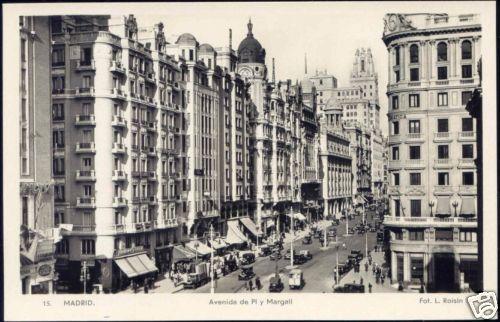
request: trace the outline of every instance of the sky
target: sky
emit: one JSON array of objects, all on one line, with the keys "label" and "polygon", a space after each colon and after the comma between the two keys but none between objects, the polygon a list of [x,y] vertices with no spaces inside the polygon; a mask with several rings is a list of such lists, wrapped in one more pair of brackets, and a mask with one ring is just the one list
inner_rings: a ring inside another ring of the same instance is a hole
[{"label": "sky", "polygon": [[229,41],[229,27],[233,34],[233,48],[237,48],[240,42],[246,37],[248,19],[252,19],[254,36],[266,50],[266,63],[270,72],[272,58],[275,57],[276,75],[277,80],[294,79],[304,79],[304,57],[307,52],[308,74],[325,69],[337,78],[339,87],[348,86],[356,49],[362,47],[371,48],[379,83],[379,96],[381,108],[381,130],[387,134],[387,104],[386,89],[388,72],[387,65],[387,51],[382,39],[384,24],[383,18],[386,13],[412,13],[416,12],[457,14],[476,13],[477,5],[466,2],[441,2],[433,3],[411,2],[402,3],[398,2],[355,2],[249,3],[214,3],[210,4],[180,3],[158,4],[154,14],[151,9],[142,10],[139,5],[136,15],[139,27],[151,27],[158,22],[163,21],[168,42],[175,42],[178,35],[188,32],[194,35],[200,44],[208,43],[215,47],[227,45]]}]

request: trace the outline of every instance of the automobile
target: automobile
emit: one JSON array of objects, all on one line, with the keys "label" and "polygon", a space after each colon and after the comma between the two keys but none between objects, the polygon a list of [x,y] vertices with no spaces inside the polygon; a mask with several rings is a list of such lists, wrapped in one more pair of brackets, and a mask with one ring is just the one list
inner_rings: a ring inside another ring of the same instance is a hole
[{"label": "automobile", "polygon": [[253,266],[249,265],[246,265],[241,267],[241,271],[239,275],[238,276],[238,280],[247,280],[252,279],[255,275],[254,271],[253,270]]},{"label": "automobile", "polygon": [[269,292],[280,292],[283,290],[284,286],[279,276],[273,276],[272,278],[271,276],[269,287]]},{"label": "automobile", "polygon": [[305,236],[302,241],[302,244],[310,244],[312,243],[312,239],[311,236]]},{"label": "automobile", "polygon": [[270,256],[270,258],[269,256],[270,260],[278,260],[282,258],[282,256],[280,252],[273,252]]},{"label": "automobile", "polygon": [[343,284],[345,285],[335,287],[334,290],[335,293],[364,293],[365,291],[365,286],[362,284],[355,284],[349,283],[347,284]]},{"label": "automobile", "polygon": [[330,237],[334,238],[336,235],[336,231],[330,230],[328,233],[328,237]]},{"label": "automobile", "polygon": [[350,254],[349,256],[348,254],[348,260],[351,264],[353,266],[359,262],[359,260],[357,255]]},{"label": "automobile", "polygon": [[333,219],[332,222],[334,225],[339,225],[340,224],[340,220],[338,219]]},{"label": "automobile", "polygon": [[375,232],[378,230],[374,227],[371,227],[369,230],[369,232]]},{"label": "automobile", "polygon": [[241,262],[243,265],[247,265],[252,263],[255,262],[255,255],[253,252],[249,251],[248,252],[240,253]]},{"label": "automobile", "polygon": [[[346,273],[350,270],[349,266],[345,265],[347,264],[339,264],[338,266],[339,276],[340,276]],[[334,269],[336,268],[335,266]]]},{"label": "automobile", "polygon": [[236,260],[236,256],[232,255],[233,254],[229,254],[224,257],[224,265],[226,268],[228,272],[232,272],[238,269],[237,261]]},{"label": "automobile", "polygon": [[259,256],[264,257],[270,255],[272,252],[271,248],[269,246],[265,245],[264,245],[260,247]]},{"label": "automobile", "polygon": [[299,255],[303,256],[308,260],[309,260],[313,258],[313,256],[309,250],[300,250],[299,253]]},{"label": "automobile", "polygon": [[314,232],[314,238],[320,238],[322,236],[321,231],[318,230]]},{"label": "automobile", "polygon": [[184,288],[191,289],[189,288],[195,289],[199,287],[203,282],[203,281],[200,274],[198,273],[189,273],[187,276],[187,278],[184,284]]},{"label": "automobile", "polygon": [[348,230],[348,234],[354,234],[355,232],[353,228],[349,228]]},{"label": "automobile", "polygon": [[288,284],[290,289],[301,289],[305,286],[305,281],[303,276],[303,272],[299,269],[294,269],[290,271],[289,276],[289,280]]},{"label": "automobile", "polygon": [[364,228],[359,229],[357,230],[357,234],[364,234],[366,232]]},{"label": "automobile", "polygon": [[[292,250],[288,249],[285,254],[284,257],[286,259],[290,259],[291,257],[291,251]],[[293,252],[294,257],[297,256],[297,253],[294,249],[294,254]]]},{"label": "automobile", "polygon": [[307,262],[307,258],[304,256],[299,254],[295,255],[295,253],[293,259],[293,264],[295,264],[299,265],[303,264]]},{"label": "automobile", "polygon": [[362,252],[359,250],[351,250],[351,255],[355,255],[358,261],[359,261],[364,257]]}]

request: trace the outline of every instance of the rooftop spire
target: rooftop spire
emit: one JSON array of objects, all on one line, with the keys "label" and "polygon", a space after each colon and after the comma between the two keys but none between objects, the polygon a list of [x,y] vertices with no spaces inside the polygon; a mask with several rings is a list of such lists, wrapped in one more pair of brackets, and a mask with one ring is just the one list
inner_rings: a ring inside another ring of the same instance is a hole
[{"label": "rooftop spire", "polygon": [[252,31],[253,25],[251,21],[251,18],[249,18],[249,21],[247,25],[248,29],[248,31],[247,36],[248,36],[252,37],[253,35]]}]

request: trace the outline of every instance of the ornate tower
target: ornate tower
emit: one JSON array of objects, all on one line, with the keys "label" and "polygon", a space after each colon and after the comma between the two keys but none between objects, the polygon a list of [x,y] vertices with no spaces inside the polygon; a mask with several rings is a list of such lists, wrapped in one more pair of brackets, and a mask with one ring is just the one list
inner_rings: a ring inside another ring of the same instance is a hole
[{"label": "ornate tower", "polygon": [[363,98],[369,99],[371,103],[377,105],[379,104],[378,89],[378,76],[375,72],[373,57],[370,48],[366,49],[364,48],[360,48],[356,50],[355,59],[353,65],[353,69],[351,75],[351,86],[358,86],[362,88],[363,94]]}]

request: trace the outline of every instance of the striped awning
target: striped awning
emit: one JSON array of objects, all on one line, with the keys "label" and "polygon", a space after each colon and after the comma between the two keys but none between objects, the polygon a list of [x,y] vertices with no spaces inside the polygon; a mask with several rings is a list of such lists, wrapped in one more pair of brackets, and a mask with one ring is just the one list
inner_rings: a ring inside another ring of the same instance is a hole
[{"label": "striped awning", "polygon": [[186,247],[191,251],[194,253],[196,253],[197,252],[199,256],[202,256],[207,255],[211,253],[211,248],[205,244],[201,242],[197,241],[191,241],[187,243],[186,242]]},{"label": "striped awning", "polygon": [[450,208],[450,199],[447,197],[439,197],[437,200],[436,211],[436,215],[451,215]]},{"label": "striped awning", "polygon": [[262,232],[260,232],[255,224],[251,219],[247,217],[242,217],[244,218],[240,218],[241,223],[255,236],[259,237],[262,236]]},{"label": "striped awning", "polygon": [[243,233],[238,227],[238,221],[234,220],[232,220],[227,222],[228,228],[227,234],[225,239],[226,243],[233,245],[234,244],[241,244],[247,242],[247,239]]},{"label": "striped awning", "polygon": [[195,258],[195,254],[185,247],[184,247],[180,245],[175,245],[177,246],[174,246],[172,255],[173,261],[174,263],[180,261],[187,261],[191,260]]},{"label": "striped awning", "polygon": [[472,197],[463,197],[462,200],[462,204],[460,214],[463,215],[476,215],[475,204],[475,199]]},{"label": "striped awning", "polygon": [[122,271],[124,273],[130,278],[158,271],[156,267],[149,257],[145,254],[139,254],[141,255],[136,255],[118,259],[115,259],[115,262]]}]

